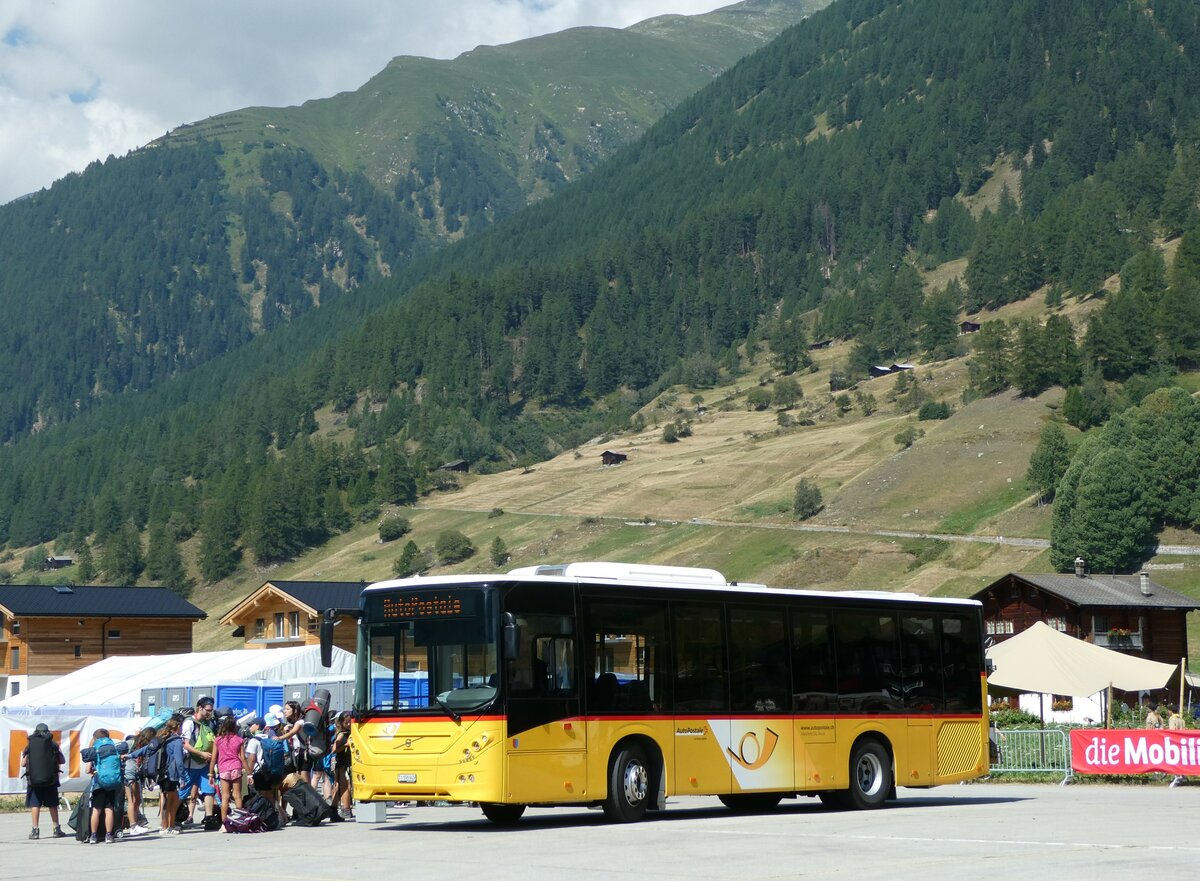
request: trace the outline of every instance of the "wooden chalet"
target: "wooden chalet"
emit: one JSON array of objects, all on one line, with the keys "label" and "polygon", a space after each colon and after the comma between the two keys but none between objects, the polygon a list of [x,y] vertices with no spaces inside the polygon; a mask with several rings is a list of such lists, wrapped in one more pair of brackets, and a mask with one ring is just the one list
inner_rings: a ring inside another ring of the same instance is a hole
[{"label": "wooden chalet", "polygon": [[1105,647],[1151,660],[1178,665],[1188,654],[1186,613],[1200,608],[1200,603],[1152,581],[1147,572],[1134,575],[1089,575],[1080,561],[1074,574],[1010,573],[977,592],[972,598],[982,602],[987,638],[999,642],[1021,632],[1040,621],[1068,635]]},{"label": "wooden chalet", "polygon": [[193,623],[208,616],[203,611],[166,588],[150,587],[0,585],[0,696],[9,697],[110,656],[179,653],[191,652]]},{"label": "wooden chalet", "polygon": [[981,323],[965,320],[960,323],[959,328],[960,336],[977,332],[981,329]]},{"label": "wooden chalet", "polygon": [[219,624],[233,627],[232,636],[243,639],[243,648],[256,649],[320,644],[319,625],[325,610],[333,609],[342,622],[334,628],[334,644],[352,653],[356,651],[356,621],[359,615],[359,599],[366,582],[267,581],[219,619]]},{"label": "wooden chalet", "polygon": [[53,555],[45,558],[42,569],[47,571],[65,568],[71,566],[74,562],[73,558],[66,556]]},{"label": "wooden chalet", "polygon": [[469,472],[469,463],[465,460],[459,459],[453,461],[444,463],[438,467],[438,470],[450,472],[465,473]]},{"label": "wooden chalet", "polygon": [[608,466],[619,464],[627,460],[628,456],[626,454],[610,450],[606,450],[601,453],[602,465]]},{"label": "wooden chalet", "polygon": [[834,341],[833,338],[827,338],[811,343],[808,348],[813,351],[826,349],[830,347]]},{"label": "wooden chalet", "polygon": [[894,372],[893,366],[885,365],[873,365],[870,369],[870,376],[873,378],[881,377],[889,375]]}]

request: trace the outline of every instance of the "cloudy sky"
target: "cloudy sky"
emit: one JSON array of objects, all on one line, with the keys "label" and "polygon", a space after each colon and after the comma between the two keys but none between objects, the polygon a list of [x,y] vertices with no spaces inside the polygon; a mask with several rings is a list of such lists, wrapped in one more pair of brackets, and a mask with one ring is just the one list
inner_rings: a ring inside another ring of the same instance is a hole
[{"label": "cloudy sky", "polygon": [[96,159],[123,154],[181,124],[250,105],[282,106],[357,88],[396,55],[422,55],[447,59],[481,44],[498,44],[583,24],[622,27],[664,12],[695,14],[723,6],[732,0],[379,0],[111,0],[1,0],[0,5],[0,203],[41,188]]}]

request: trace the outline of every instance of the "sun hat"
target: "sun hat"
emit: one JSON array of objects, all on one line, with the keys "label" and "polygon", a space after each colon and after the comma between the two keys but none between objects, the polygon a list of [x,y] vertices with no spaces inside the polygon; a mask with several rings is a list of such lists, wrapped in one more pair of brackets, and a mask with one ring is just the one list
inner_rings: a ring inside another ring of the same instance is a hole
[{"label": "sun hat", "polygon": [[269,728],[273,728],[281,724],[282,720],[280,716],[274,712],[270,712],[264,717],[265,726]]}]

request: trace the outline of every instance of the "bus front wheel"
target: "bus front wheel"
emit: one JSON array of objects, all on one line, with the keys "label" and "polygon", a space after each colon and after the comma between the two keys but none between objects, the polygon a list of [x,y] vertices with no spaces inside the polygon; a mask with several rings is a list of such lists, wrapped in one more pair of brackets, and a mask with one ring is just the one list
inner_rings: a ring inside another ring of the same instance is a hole
[{"label": "bus front wheel", "polygon": [[604,812],[609,819],[615,822],[634,822],[642,819],[646,813],[651,796],[650,789],[651,773],[644,750],[636,744],[629,743],[617,751],[610,767],[608,794],[604,804]]},{"label": "bus front wheel", "polygon": [[851,755],[848,799],[849,805],[859,810],[879,808],[883,805],[891,788],[891,759],[886,748],[876,740],[863,740],[856,745]]},{"label": "bus front wheel", "polygon": [[486,818],[497,825],[508,826],[517,823],[525,811],[525,805],[516,804],[480,803],[481,808]]}]

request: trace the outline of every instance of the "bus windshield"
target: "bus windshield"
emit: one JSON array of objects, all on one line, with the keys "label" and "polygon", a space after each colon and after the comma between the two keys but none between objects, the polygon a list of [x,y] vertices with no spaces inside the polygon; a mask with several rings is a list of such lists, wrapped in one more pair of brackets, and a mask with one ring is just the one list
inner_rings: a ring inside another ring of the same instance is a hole
[{"label": "bus windshield", "polygon": [[363,623],[365,641],[369,648],[370,710],[376,712],[396,712],[437,710],[453,717],[485,710],[497,697],[498,657],[492,595],[478,588],[464,590],[442,589],[373,594],[366,600]]}]

